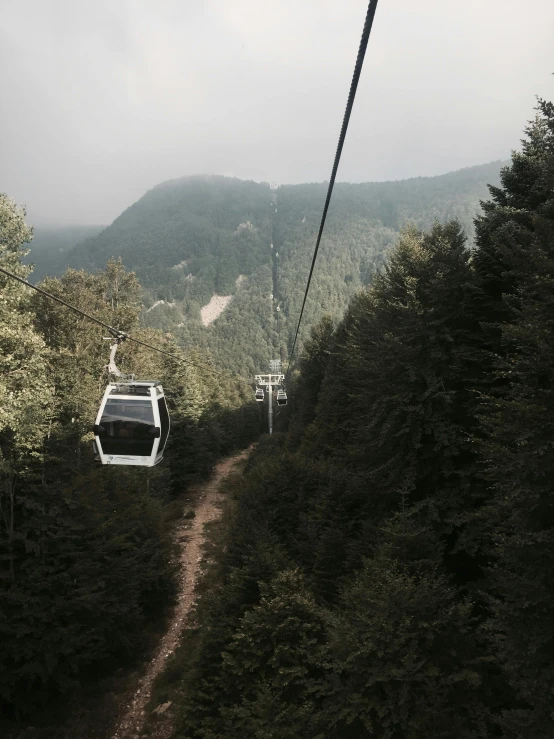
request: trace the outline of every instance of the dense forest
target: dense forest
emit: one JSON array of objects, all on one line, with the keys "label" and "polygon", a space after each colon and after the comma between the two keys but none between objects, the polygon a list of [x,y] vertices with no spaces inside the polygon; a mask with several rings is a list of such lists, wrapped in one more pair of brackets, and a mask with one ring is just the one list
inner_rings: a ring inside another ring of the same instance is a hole
[{"label": "dense forest", "polygon": [[[105,369],[109,352],[104,329],[0,273],[0,734],[3,721],[40,716],[42,709],[62,707],[77,690],[120,668],[144,649],[146,631],[161,619],[173,599],[175,580],[170,529],[172,502],[192,480],[209,472],[218,457],[250,442],[259,433],[260,417],[249,386],[235,377],[215,375],[210,356],[188,352],[186,365],[172,337],[153,328],[139,328],[141,287],[135,275],[113,260],[94,274],[68,269],[61,277],[42,280],[41,286],[93,316],[177,356],[173,358],[127,342],[119,355],[122,370],[164,382],[170,408],[173,428],[164,464],[151,469],[100,467],[93,459],[92,426],[107,377]],[[4,195],[0,195],[0,266],[25,279],[31,270],[23,262],[32,232],[25,222],[24,211]]]},{"label": "dense forest", "polygon": [[196,612],[196,627],[191,627],[158,688],[180,705],[179,737],[190,739],[273,737],[280,739],[391,739],[464,738],[547,739],[554,736],[554,634],[554,517],[554,104],[539,100],[536,119],[528,126],[521,151],[515,153],[476,219],[473,250],[458,219],[403,230],[384,270],[354,298],[339,325],[326,317],[313,328],[296,371],[282,431],[261,440],[245,474],[230,485],[225,522]]},{"label": "dense forest", "polygon": [[[295,328],[326,191],[325,183],[276,187],[232,178],[196,176],[159,184],[117,218],[106,230],[53,258],[45,271],[58,276],[68,266],[93,272],[104,267],[110,258],[121,258],[125,267],[135,271],[143,287],[141,324],[173,333],[179,345],[210,352],[216,364],[248,376],[265,369],[270,359],[279,356],[286,363]],[[309,330],[325,313],[339,321],[349,302],[382,266],[402,227],[408,223],[425,230],[436,220],[458,219],[472,242],[473,218],[487,192],[487,184],[499,185],[499,161],[436,177],[382,183],[338,184],[335,188],[326,230],[303,322],[301,339],[309,335]],[[200,313],[214,295],[233,297],[217,321],[203,326]],[[41,249],[39,244],[30,254],[31,261],[38,261]],[[49,256],[43,254],[39,264],[41,277]]]}]

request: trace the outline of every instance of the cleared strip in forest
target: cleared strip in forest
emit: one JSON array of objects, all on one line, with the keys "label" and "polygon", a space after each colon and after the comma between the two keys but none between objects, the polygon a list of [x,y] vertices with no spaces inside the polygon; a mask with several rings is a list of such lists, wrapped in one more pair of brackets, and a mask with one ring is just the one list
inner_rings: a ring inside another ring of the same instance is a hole
[{"label": "cleared strip in forest", "polygon": [[221,484],[250,453],[251,447],[234,456],[226,458],[217,464],[213,475],[207,483],[200,487],[201,500],[195,511],[195,516],[191,524],[186,518],[175,530],[175,539],[181,546],[179,583],[177,604],[172,615],[168,628],[138,684],[130,701],[126,705],[123,714],[118,721],[111,739],[128,739],[139,736],[146,720],[146,706],[149,702],[154,682],[163,669],[167,659],[179,645],[180,637],[189,617],[194,598],[194,591],[201,572],[202,553],[206,537],[204,529],[205,524],[217,520],[221,514],[220,504],[222,500]]}]

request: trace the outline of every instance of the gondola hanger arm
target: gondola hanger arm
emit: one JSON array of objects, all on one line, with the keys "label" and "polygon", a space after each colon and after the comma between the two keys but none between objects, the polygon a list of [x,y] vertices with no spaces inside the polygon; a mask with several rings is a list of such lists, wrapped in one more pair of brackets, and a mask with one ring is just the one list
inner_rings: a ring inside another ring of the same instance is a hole
[{"label": "gondola hanger arm", "polygon": [[114,331],[112,337],[104,337],[104,338],[113,342],[111,346],[110,356],[108,365],[106,367],[108,374],[118,378],[129,379],[134,379],[134,375],[125,375],[120,371],[115,362],[115,356],[120,344],[129,337],[125,332]]}]

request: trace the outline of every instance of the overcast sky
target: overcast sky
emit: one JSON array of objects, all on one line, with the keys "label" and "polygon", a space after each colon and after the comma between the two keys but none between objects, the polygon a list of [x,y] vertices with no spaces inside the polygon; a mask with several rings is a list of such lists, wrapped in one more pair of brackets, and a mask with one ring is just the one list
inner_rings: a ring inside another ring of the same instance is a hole
[{"label": "overcast sky", "polygon": [[[31,223],[108,223],[158,182],[188,174],[214,173],[282,183],[328,180],[367,6],[366,0],[0,0],[0,189],[27,206]],[[339,180],[356,181],[396,179],[440,173],[509,156],[510,150],[518,146],[525,123],[534,115],[535,95],[554,99],[554,0],[380,0],[339,172]]]}]

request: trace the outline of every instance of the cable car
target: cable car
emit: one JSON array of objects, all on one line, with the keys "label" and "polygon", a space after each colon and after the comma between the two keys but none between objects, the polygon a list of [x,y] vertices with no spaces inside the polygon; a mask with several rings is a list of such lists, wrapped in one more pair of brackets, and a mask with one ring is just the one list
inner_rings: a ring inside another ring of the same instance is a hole
[{"label": "cable car", "polygon": [[276,401],[279,406],[288,404],[287,403],[287,396],[285,390],[281,389],[280,388],[277,392]]},{"label": "cable car", "polygon": [[104,464],[145,466],[152,467],[161,462],[169,433],[170,421],[162,385],[156,381],[109,383],[103,397],[94,426],[96,459]]},{"label": "cable car", "polygon": [[152,467],[159,463],[162,459],[170,428],[170,420],[162,384],[157,381],[136,381],[134,375],[125,375],[119,371],[115,363],[115,355],[119,346],[127,337],[126,333],[119,332],[114,334],[109,363],[106,368],[110,376],[114,376],[120,380],[109,382],[103,396],[94,427],[95,440],[93,444],[95,459],[103,464],[145,466]]},{"label": "cable car", "polygon": [[255,397],[256,401],[261,402],[264,400],[264,392],[263,388],[257,388],[256,390]]}]

